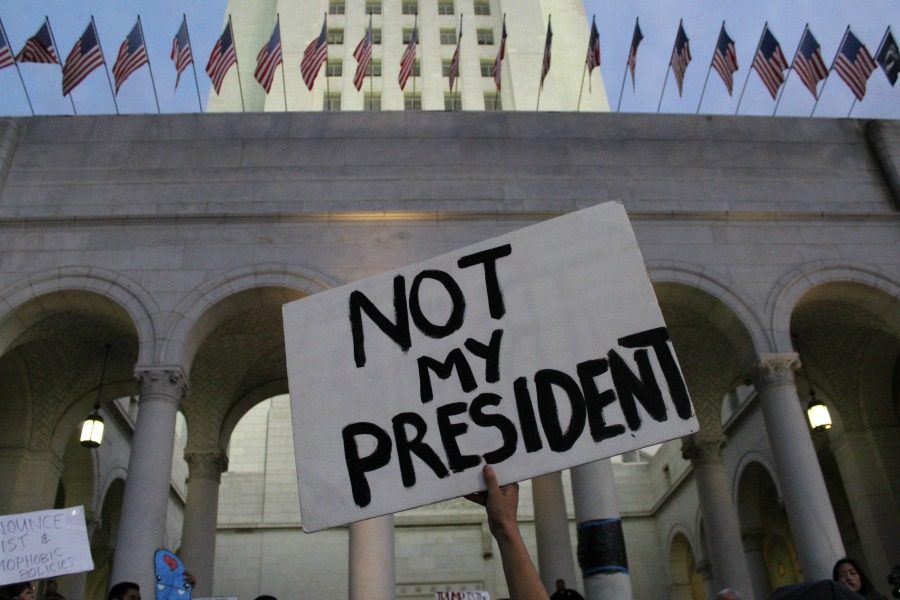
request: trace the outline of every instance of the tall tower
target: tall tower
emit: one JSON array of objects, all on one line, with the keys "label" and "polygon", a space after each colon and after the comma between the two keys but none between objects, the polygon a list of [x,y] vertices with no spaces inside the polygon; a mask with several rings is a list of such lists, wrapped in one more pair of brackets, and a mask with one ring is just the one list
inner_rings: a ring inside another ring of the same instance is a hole
[{"label": "tall tower", "polygon": [[[609,106],[599,67],[588,79],[585,64],[590,26],[581,0],[258,0],[252,2],[229,0],[225,21],[232,17],[245,111],[268,111],[367,110],[431,110],[608,111]],[[285,68],[283,80],[280,67],[268,96],[253,77],[257,54],[271,34],[279,15]],[[311,92],[302,81],[299,66],[306,45],[319,35],[326,13],[329,40],[327,65],[323,66]],[[367,77],[359,92],[352,84],[357,65],[352,52],[365,33],[371,16],[373,31],[373,77]],[[214,112],[243,110],[235,68],[226,76],[220,96],[211,91],[207,110]],[[398,83],[400,60],[415,23],[419,32],[416,70],[402,91]],[[501,43],[504,13],[508,35],[499,97],[490,71]],[[548,18],[553,22],[552,64],[539,99],[539,87]],[[460,32],[460,14],[462,18],[460,50],[460,75],[451,93],[447,74]]]}]

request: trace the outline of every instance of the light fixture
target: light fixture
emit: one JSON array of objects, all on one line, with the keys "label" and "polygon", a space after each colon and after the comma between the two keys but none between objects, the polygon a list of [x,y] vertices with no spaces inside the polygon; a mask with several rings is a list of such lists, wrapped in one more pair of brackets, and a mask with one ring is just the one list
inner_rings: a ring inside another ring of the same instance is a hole
[{"label": "light fixture", "polygon": [[[808,388],[810,397],[806,411],[808,420],[813,430],[818,431],[828,431],[832,426],[832,420],[828,409],[824,402],[817,398],[804,363],[801,359],[801,365]],[[791,336],[794,342],[795,349],[797,346],[798,335],[792,331]]]},{"label": "light fixture", "polygon": [[107,343],[105,351],[99,386],[93,410],[82,423],[80,438],[80,444],[87,448],[96,448],[101,445],[105,426],[104,421],[99,413],[101,396],[109,352],[111,346]]}]

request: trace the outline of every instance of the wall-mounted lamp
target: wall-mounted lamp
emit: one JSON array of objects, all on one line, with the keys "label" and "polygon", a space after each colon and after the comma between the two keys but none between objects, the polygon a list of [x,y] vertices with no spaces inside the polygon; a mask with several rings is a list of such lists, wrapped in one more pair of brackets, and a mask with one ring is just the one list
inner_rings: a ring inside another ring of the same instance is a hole
[{"label": "wall-mounted lamp", "polygon": [[[832,420],[828,409],[824,402],[817,398],[803,361],[800,362],[807,382],[810,397],[806,411],[808,420],[813,430],[818,431],[824,431],[829,430],[832,426]],[[792,333],[795,347],[796,347],[797,333]]]},{"label": "wall-mounted lamp", "polygon": [[99,413],[101,397],[108,357],[111,346],[108,343],[105,348],[105,352],[100,381],[94,407],[92,411],[82,423],[80,438],[80,443],[83,447],[90,448],[96,448],[101,445],[105,426],[104,421]]}]

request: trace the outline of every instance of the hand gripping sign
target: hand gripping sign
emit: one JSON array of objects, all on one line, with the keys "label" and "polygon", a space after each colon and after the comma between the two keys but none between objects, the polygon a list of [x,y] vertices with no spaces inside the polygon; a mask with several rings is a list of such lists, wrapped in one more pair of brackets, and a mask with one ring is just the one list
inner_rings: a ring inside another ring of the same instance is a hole
[{"label": "hand gripping sign", "polygon": [[696,432],[698,428],[686,387],[627,215],[620,204],[608,203],[569,214],[428,260],[289,303],[283,310],[302,525],[309,532],[456,497],[482,488],[481,464],[494,464],[504,483],[526,479]]}]

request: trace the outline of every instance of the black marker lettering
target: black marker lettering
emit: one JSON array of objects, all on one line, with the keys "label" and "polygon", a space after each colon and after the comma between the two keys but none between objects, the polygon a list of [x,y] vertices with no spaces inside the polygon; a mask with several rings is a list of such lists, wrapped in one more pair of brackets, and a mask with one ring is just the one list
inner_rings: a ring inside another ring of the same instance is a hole
[{"label": "black marker lettering", "polygon": [[502,293],[496,271],[496,261],[500,258],[511,255],[511,245],[507,244],[460,258],[457,262],[458,267],[462,269],[478,264],[484,264],[485,283],[490,314],[493,319],[498,320],[505,315],[505,307]]},{"label": "black marker lettering", "polygon": [[467,405],[463,402],[455,402],[437,408],[437,420],[444,448],[450,469],[455,473],[461,472],[468,468],[479,465],[481,461],[480,457],[476,455],[465,455],[461,454],[456,438],[466,433],[468,429],[467,423],[451,422],[451,417],[466,413]]},{"label": "black marker lettering", "polygon": [[542,449],[543,445],[538,429],[530,394],[525,377],[519,377],[514,382],[514,392],[522,433],[522,438],[527,452],[531,453]]},{"label": "black marker lettering", "polygon": [[365,312],[372,321],[376,325],[401,348],[402,352],[406,353],[411,346],[404,278],[399,275],[394,278],[394,322],[384,316],[368,297],[360,291],[355,291],[350,294],[349,301],[349,316],[353,341],[355,365],[358,369],[366,365],[366,359],[364,333],[361,312]]},{"label": "black marker lettering", "polygon": [[692,408],[684,379],[668,343],[669,337],[666,327],[659,327],[620,338],[617,342],[625,348],[652,347],[655,353],[666,381],[673,403],[680,418],[687,419],[692,416]]},{"label": "black marker lettering", "polygon": [[432,400],[434,396],[429,372],[434,372],[439,378],[445,380],[449,378],[455,369],[457,373],[463,392],[472,392],[477,386],[473,373],[462,351],[457,347],[449,353],[446,360],[442,363],[428,356],[418,357],[418,367],[420,387],[420,397],[422,402],[426,403]]},{"label": "black marker lettering", "polygon": [[[395,443],[403,485],[408,488],[413,486],[416,481],[415,471],[410,454],[418,456],[432,471],[439,479],[449,476],[448,471],[435,451],[423,441],[427,429],[427,425],[422,417],[416,413],[408,412],[396,415],[392,420]],[[411,425],[415,431],[414,438],[408,439],[406,425]]]},{"label": "black marker lettering", "polygon": [[663,421],[667,418],[665,405],[660,391],[649,363],[646,350],[636,351],[635,356],[641,377],[634,374],[615,350],[610,350],[608,354],[609,364],[615,389],[629,428],[633,431],[640,429],[641,423],[635,400],[639,401],[652,418],[658,421]]},{"label": "black marker lettering", "polygon": [[[364,422],[358,422],[347,425],[342,431],[345,459],[350,480],[353,499],[358,506],[365,507],[371,502],[371,491],[366,479],[365,474],[387,465],[390,461],[392,442],[389,434],[375,424]],[[356,441],[356,436],[368,435],[375,438],[376,444],[371,454],[362,458],[359,454],[359,447]]]},{"label": "black marker lettering", "polygon": [[[584,398],[576,381],[564,372],[552,369],[540,369],[534,376],[538,409],[543,429],[550,449],[556,452],[564,452],[570,449],[581,435],[584,429],[586,418]],[[568,397],[571,407],[571,416],[568,425],[564,431],[559,419],[559,414],[554,387],[558,387],[565,392]]]},{"label": "black marker lettering", "polygon": [[472,402],[469,409],[470,416],[474,424],[480,427],[494,427],[499,430],[502,438],[502,445],[495,450],[486,453],[482,456],[486,463],[491,464],[499,463],[513,455],[516,448],[518,435],[514,424],[505,415],[494,413],[486,413],[482,410],[487,406],[497,406],[501,401],[501,396],[490,393],[481,393]]},{"label": "black marker lettering", "polygon": [[600,392],[594,379],[608,371],[608,361],[604,358],[599,358],[582,362],[577,365],[577,372],[585,400],[589,428],[593,441],[598,442],[625,433],[625,426],[621,424],[607,425],[603,413],[603,409],[616,401],[615,391],[608,389]]},{"label": "black marker lettering", "polygon": [[[449,273],[437,270],[425,270],[416,275],[410,288],[409,310],[413,321],[421,332],[429,337],[439,339],[451,334],[456,331],[464,324],[465,302],[462,290]],[[452,304],[451,312],[444,325],[437,325],[427,319],[421,309],[419,298],[419,292],[422,281],[426,278],[434,280],[442,284],[450,299]]]},{"label": "black marker lettering", "polygon": [[503,333],[503,330],[498,329],[493,331],[489,343],[486,345],[472,338],[467,339],[464,345],[471,353],[485,360],[485,382],[492,383],[499,381],[500,376],[499,371],[499,363],[500,345]]}]

